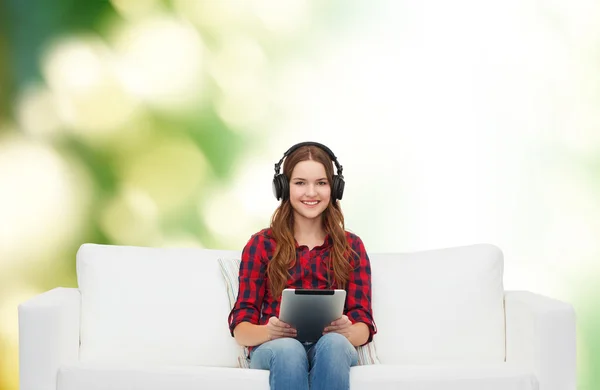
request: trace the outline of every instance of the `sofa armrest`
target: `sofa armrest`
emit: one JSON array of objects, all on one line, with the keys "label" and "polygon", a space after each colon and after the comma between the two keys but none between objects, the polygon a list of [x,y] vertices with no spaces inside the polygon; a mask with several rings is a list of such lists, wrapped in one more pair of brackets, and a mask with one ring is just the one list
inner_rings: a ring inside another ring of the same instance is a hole
[{"label": "sofa armrest", "polygon": [[540,386],[540,390],[576,390],[576,321],[573,307],[566,303],[526,291],[505,291],[506,332],[506,362],[522,364],[532,369],[538,379]]},{"label": "sofa armrest", "polygon": [[81,299],[79,290],[74,288],[56,288],[36,296],[18,306],[19,331],[19,377],[21,390],[56,390],[58,368],[64,364],[77,362],[79,357],[80,305]]}]

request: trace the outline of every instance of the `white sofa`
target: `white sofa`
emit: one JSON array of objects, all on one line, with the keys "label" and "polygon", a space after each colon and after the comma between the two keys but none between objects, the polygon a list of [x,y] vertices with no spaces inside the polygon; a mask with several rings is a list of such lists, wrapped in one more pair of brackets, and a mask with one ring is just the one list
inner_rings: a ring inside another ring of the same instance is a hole
[{"label": "white sofa", "polygon": [[[269,389],[267,371],[238,368],[239,347],[229,333],[227,321],[230,306],[225,283],[217,259],[239,259],[240,252],[184,248],[149,248],[84,244],[77,253],[78,288],[55,288],[19,305],[20,357],[20,390],[31,390],[169,389],[176,390],[221,389]],[[351,369],[351,389],[455,390],[576,390],[576,355],[575,316],[571,305],[529,292],[505,291],[503,287],[503,255],[494,245],[475,245],[412,253],[371,254],[374,316],[379,330],[373,341],[380,364],[356,366]]]}]

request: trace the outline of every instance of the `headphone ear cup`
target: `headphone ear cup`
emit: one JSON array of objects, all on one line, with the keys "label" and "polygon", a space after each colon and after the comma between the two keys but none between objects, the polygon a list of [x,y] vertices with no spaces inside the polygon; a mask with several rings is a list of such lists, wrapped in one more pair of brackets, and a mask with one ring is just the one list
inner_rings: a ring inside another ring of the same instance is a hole
[{"label": "headphone ear cup", "polygon": [[284,174],[280,174],[279,177],[280,186],[281,190],[281,198],[283,202],[289,198],[289,183],[287,178]]},{"label": "headphone ear cup", "polygon": [[280,200],[280,189],[278,186],[277,176],[274,176],[272,182],[272,188],[273,194],[277,200]]},{"label": "headphone ear cup", "polygon": [[289,194],[288,181],[284,174],[279,174],[274,177],[273,182],[273,191],[275,196],[277,200],[285,200],[288,198]]},{"label": "headphone ear cup", "polygon": [[335,199],[333,200],[340,200],[342,199],[345,185],[345,183],[342,175],[334,175],[333,177],[333,181],[332,194]]}]

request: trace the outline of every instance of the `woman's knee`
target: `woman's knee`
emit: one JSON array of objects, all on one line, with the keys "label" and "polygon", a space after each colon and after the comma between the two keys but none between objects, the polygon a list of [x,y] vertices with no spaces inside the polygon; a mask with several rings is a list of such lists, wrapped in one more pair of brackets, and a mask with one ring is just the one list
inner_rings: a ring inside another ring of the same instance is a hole
[{"label": "woman's knee", "polygon": [[[305,348],[298,340],[291,338],[282,338],[269,341],[261,345],[252,353],[251,360],[251,367],[255,366],[258,368],[268,369],[274,364],[288,364],[298,366],[304,365],[308,368],[308,359]],[[253,362],[258,364],[252,364]]]},{"label": "woman's knee", "polygon": [[320,338],[315,347],[316,349],[316,353],[322,357],[329,356],[332,358],[338,358],[341,356],[347,356],[350,364],[355,365],[358,357],[356,349],[345,336],[338,333],[328,333]]},{"label": "woman's knee", "polygon": [[285,338],[271,340],[263,345],[276,353],[284,354],[290,356],[306,356],[306,351],[303,345],[297,339],[291,338]]}]

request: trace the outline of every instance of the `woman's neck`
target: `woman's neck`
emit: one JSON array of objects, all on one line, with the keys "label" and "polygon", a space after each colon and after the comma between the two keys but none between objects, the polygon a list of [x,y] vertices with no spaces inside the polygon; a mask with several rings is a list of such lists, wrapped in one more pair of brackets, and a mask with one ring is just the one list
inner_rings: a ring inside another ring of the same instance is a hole
[{"label": "woman's neck", "polygon": [[295,221],[294,226],[294,237],[298,243],[298,245],[307,245],[311,249],[315,246],[321,245],[324,242],[326,234],[322,224],[322,220],[317,220],[313,221]]}]

